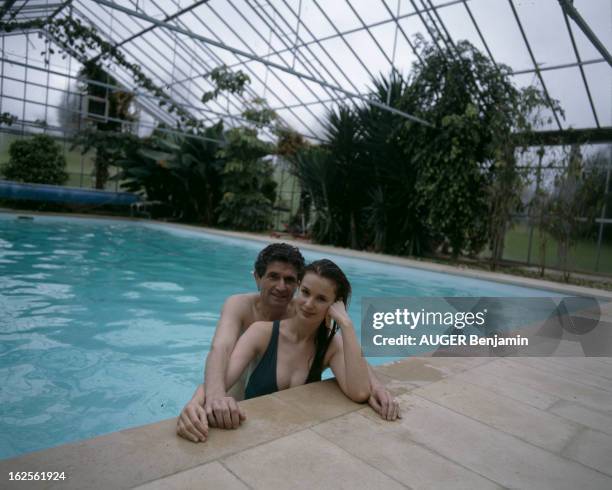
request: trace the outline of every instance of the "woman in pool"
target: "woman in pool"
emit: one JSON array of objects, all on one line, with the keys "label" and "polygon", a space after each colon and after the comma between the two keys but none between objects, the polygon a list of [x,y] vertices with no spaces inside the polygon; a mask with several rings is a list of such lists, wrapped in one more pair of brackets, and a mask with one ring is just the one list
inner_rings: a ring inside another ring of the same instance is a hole
[{"label": "woman in pool", "polygon": [[[251,375],[245,391],[245,399],[256,397],[303,384],[321,380],[322,371],[329,366],[332,370],[342,391],[353,401],[364,402],[369,399],[370,391],[367,363],[363,359],[353,324],[345,309],[352,291],[350,283],[340,268],[330,260],[324,259],[312,263],[307,266],[295,300],[296,315],[291,318],[273,322],[257,322],[247,329],[237,343],[229,362],[226,385],[232,387],[253,359],[261,358]],[[335,335],[339,327],[342,335]]]}]

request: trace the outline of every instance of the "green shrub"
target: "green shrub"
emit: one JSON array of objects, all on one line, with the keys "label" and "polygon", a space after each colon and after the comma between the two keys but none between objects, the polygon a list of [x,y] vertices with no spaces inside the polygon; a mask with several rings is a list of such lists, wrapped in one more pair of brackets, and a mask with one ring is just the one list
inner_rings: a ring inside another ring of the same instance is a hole
[{"label": "green shrub", "polygon": [[2,168],[5,179],[21,182],[63,185],[69,176],[65,171],[66,161],[61,147],[48,135],[37,135],[30,138],[17,140],[11,143],[9,150],[10,161]]},{"label": "green shrub", "polygon": [[216,210],[218,214],[218,224],[232,229],[254,231],[261,231],[269,229],[272,224],[272,207],[276,197],[276,184],[272,178],[273,168],[269,161],[262,158],[274,151],[271,145],[259,139],[257,131],[251,128],[240,127],[229,130],[226,134],[226,145],[217,153],[218,157],[226,160],[221,174],[222,180],[221,186],[223,195],[220,203]]}]

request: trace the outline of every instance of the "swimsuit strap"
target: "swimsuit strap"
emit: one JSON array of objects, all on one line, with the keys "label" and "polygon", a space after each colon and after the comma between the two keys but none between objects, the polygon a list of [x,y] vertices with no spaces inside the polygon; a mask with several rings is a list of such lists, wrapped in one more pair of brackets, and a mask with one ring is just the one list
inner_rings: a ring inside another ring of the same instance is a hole
[{"label": "swimsuit strap", "polygon": [[247,399],[272,393],[278,391],[276,372],[277,362],[278,342],[280,325],[280,321],[276,319],[273,323],[271,338],[266,350],[252,374],[247,385],[245,392],[245,399]]}]

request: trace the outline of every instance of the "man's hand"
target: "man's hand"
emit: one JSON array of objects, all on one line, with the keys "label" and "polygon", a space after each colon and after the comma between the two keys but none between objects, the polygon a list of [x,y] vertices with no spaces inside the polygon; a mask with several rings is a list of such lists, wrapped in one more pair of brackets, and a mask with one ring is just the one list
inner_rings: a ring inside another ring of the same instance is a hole
[{"label": "man's hand", "polygon": [[390,393],[386,390],[382,384],[378,384],[371,387],[371,395],[368,401],[369,405],[385,420],[392,421],[401,418],[399,404]]},{"label": "man's hand", "polygon": [[183,409],[177,421],[177,434],[180,436],[193,442],[205,442],[208,435],[208,423],[203,404],[203,399],[194,396],[190,401]]},{"label": "man's hand", "polygon": [[210,426],[223,429],[236,429],[246,418],[244,411],[238,405],[235,399],[229,395],[222,397],[211,397],[207,399],[204,408]]}]

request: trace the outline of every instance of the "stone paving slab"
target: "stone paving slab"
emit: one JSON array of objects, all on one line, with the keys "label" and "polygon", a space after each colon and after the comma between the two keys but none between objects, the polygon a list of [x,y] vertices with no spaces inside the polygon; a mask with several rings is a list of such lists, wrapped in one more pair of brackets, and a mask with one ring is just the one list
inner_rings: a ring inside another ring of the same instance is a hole
[{"label": "stone paving slab", "polygon": [[578,401],[582,404],[595,409],[606,411],[612,410],[612,393],[578,382],[569,380],[558,375],[536,369],[525,364],[521,364],[522,358],[501,359],[482,368],[477,366],[471,373],[477,377],[479,370],[484,370],[488,373],[497,376],[501,383],[507,379],[527,386],[535,390],[539,390],[557,398],[572,401]]},{"label": "stone paving slab", "polygon": [[560,359],[554,358],[545,358],[544,360],[557,366],[565,366],[573,369],[590,373],[612,380],[612,359],[605,357],[594,358],[575,357],[571,358],[564,358]]},{"label": "stone paving slab", "polygon": [[474,370],[461,373],[452,378],[455,380],[473,384],[493,393],[499,394],[514,400],[522,402],[530,406],[544,410],[558,402],[560,398],[544,392],[540,389],[532,388],[523,383],[521,379],[510,379],[509,377],[485,370]]},{"label": "stone paving slab", "polygon": [[495,359],[485,357],[469,358],[441,357],[425,357],[421,358],[411,358],[375,367],[376,372],[403,383],[409,388],[426,385],[440,380],[452,375],[469,370],[475,367],[484,365]]},{"label": "stone paving slab", "polygon": [[612,415],[591,409],[579,403],[560,400],[548,409],[550,412],[587,427],[601,431],[612,435]]},{"label": "stone paving slab", "polygon": [[[315,423],[321,422],[356,410],[359,406],[346,397],[340,390],[335,380],[331,379],[315,384],[313,383],[274,393],[271,397],[277,398],[289,406],[296,411],[302,412]],[[253,418],[246,412],[249,419]]]},{"label": "stone paving slab", "polygon": [[395,489],[405,489],[403,485],[312,431],[306,430],[234,455],[223,460],[225,466],[255,489],[266,489],[285,488],[310,490],[315,489],[346,489],[351,490],[360,489],[369,490],[374,488]]},{"label": "stone paving slab", "polygon": [[415,395],[408,394],[401,397],[402,405],[406,414],[400,422],[403,428],[409,432],[412,440],[450,460],[492,480],[506,488],[538,488],[575,490],[581,488],[609,490],[612,485],[612,478],[581,464],[540,448],[493,428],[488,425]]},{"label": "stone paving slab", "polygon": [[563,449],[581,429],[580,425],[563,418],[512,399],[500,395],[474,385],[450,378],[413,391],[412,394],[419,396],[444,407],[488,425],[537,446],[552,452],[560,453]]},{"label": "stone paving slab", "polygon": [[598,373],[589,372],[582,369],[578,369],[571,363],[564,360],[564,358],[522,358],[517,361],[520,365],[529,366],[537,370],[553,374],[563,378],[597,388],[612,393],[612,378],[605,377]]},{"label": "stone paving slab", "polygon": [[612,477],[612,437],[611,435],[589,429],[584,429],[568,446],[563,452],[564,456],[580,462],[584,465],[595,469]]},{"label": "stone paving slab", "polygon": [[193,490],[200,490],[204,488],[231,490],[247,490],[249,487],[230,472],[218,462],[212,462],[201,466],[144,484],[135,488],[139,490],[166,490],[170,489]]},{"label": "stone paving slab", "polygon": [[[318,425],[311,429],[318,434],[398,481],[414,489],[448,488],[469,490],[502,488],[494,482],[462,466],[411,440],[411,433],[403,428],[398,421],[390,422],[366,416],[369,409],[364,409]],[[409,411],[406,416],[411,416]]]}]

